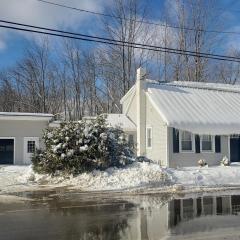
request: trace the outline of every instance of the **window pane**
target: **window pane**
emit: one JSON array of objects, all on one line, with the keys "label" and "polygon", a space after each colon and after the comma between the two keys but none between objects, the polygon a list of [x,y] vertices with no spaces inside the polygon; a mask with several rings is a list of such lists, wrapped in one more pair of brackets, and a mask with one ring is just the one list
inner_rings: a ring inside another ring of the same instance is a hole
[{"label": "window pane", "polygon": [[193,203],[193,199],[184,199],[183,202],[183,210],[182,208],[183,214],[183,218],[187,220],[188,220],[193,217],[194,212]]},{"label": "window pane", "polygon": [[27,144],[27,152],[30,153],[34,153],[35,151],[35,141],[28,141]]},{"label": "window pane", "polygon": [[202,143],[202,150],[212,150],[212,146],[211,142],[207,142],[205,141],[203,142]]},{"label": "window pane", "polygon": [[151,138],[148,138],[148,147],[151,147]]},{"label": "window pane", "polygon": [[182,150],[185,151],[192,151],[192,140],[191,133],[186,131],[183,131],[182,134],[181,138]]},{"label": "window pane", "polygon": [[212,149],[212,137],[209,135],[203,135],[202,138],[202,150],[205,151],[211,151]]},{"label": "window pane", "polygon": [[148,135],[148,138],[151,138],[151,129],[149,127],[147,131]]},{"label": "window pane", "polygon": [[211,136],[209,135],[203,135],[202,137],[203,141],[211,141]]},{"label": "window pane", "polygon": [[191,151],[192,149],[192,142],[190,141],[182,141],[182,150],[187,150]]},{"label": "window pane", "polygon": [[152,145],[152,129],[151,128],[147,128],[147,147],[151,147]]},{"label": "window pane", "polygon": [[191,141],[191,133],[186,131],[185,130],[182,134],[182,140],[185,141],[183,140],[187,141]]},{"label": "window pane", "polygon": [[130,147],[133,148],[134,146],[134,137],[131,133],[128,137],[128,142]]}]

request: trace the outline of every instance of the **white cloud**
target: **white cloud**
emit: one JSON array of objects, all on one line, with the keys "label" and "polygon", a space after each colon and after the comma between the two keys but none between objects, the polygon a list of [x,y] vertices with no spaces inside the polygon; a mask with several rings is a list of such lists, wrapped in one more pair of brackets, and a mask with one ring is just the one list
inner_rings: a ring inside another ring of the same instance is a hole
[{"label": "white cloud", "polygon": [[[53,27],[58,27],[56,26],[62,25],[66,27],[71,27],[75,24],[79,25],[88,19],[93,15],[64,8],[43,3],[36,0],[1,0],[0,7],[0,14],[1,18],[24,23],[31,24]],[[64,1],[56,1],[56,3],[62,4],[69,5],[73,7],[87,9],[93,11],[103,11],[103,1],[89,0],[72,0],[71,3]]]},{"label": "white cloud", "polygon": [[[0,5],[0,18],[4,20],[16,22],[33,25],[51,28],[57,28],[62,29],[71,28],[72,30],[77,29],[95,17],[94,15],[68,9],[64,8],[43,3],[36,0],[1,0]],[[102,12],[104,9],[104,5],[106,1],[102,0],[72,0],[71,2],[67,1],[59,0],[54,2],[61,4],[68,5],[73,7],[86,9],[92,11]],[[14,36],[10,30],[9,31],[0,32],[0,49],[5,47],[6,43],[4,39]],[[22,34],[26,37],[32,36],[25,33],[20,32],[17,34]]]}]

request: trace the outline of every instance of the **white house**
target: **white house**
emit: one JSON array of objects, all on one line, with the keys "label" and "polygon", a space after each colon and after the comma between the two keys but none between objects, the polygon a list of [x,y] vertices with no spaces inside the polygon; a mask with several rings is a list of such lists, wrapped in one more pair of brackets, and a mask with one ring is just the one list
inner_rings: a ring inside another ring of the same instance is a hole
[{"label": "white house", "polygon": [[0,112],[0,164],[31,164],[31,156],[35,149],[43,146],[42,139],[43,130],[47,127],[49,122],[53,117],[51,114],[33,113],[5,112]]},{"label": "white house", "polygon": [[199,159],[205,159],[209,165],[218,165],[221,159],[225,156],[229,158],[231,162],[240,162],[240,86],[214,83],[180,82],[163,83],[147,80],[143,69],[138,69],[137,74],[136,83],[126,94],[121,100],[122,108],[122,115],[131,121],[137,127],[131,132],[136,140],[137,155],[141,156],[145,156],[159,163],[164,166],[174,167],[191,166],[196,166]]}]

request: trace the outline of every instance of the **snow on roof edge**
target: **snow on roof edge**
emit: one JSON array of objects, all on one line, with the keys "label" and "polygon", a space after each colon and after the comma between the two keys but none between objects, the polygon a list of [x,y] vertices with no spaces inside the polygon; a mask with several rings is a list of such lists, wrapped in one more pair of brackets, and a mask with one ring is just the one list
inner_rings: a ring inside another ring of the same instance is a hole
[{"label": "snow on roof edge", "polygon": [[161,116],[165,117],[165,121],[169,127],[174,127],[183,130],[189,131],[198,134],[225,135],[234,134],[240,134],[240,117],[239,113],[240,107],[240,100],[238,96],[230,90],[225,92],[218,88],[217,91],[200,90],[192,86],[187,89],[181,89],[179,85],[168,84],[164,83],[159,85],[149,84],[147,95],[149,95]]},{"label": "snow on roof edge", "polygon": [[217,83],[207,82],[203,82],[185,81],[180,81],[164,82],[162,81],[158,82],[154,80],[148,80],[147,78],[148,88],[150,84],[151,86],[151,87],[155,85],[162,86],[160,85],[165,85],[169,86],[185,88],[192,88],[196,89],[209,90],[220,91],[236,93],[240,93],[240,84],[234,84],[236,85],[231,84]]},{"label": "snow on roof edge", "polygon": [[53,114],[41,113],[35,113],[19,112],[0,112],[0,116],[24,116],[39,117],[51,117],[55,116]]}]

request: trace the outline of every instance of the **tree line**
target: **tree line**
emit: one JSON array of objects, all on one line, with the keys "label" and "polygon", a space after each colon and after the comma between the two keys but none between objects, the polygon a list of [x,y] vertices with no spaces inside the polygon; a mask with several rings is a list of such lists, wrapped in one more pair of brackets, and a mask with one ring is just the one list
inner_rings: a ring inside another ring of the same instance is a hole
[{"label": "tree line", "polygon": [[[121,112],[120,100],[135,82],[136,69],[142,65],[147,69],[148,77],[161,81],[183,81],[216,82],[235,84],[239,80],[240,68],[239,63],[234,63],[215,61],[199,57],[200,52],[211,53],[224,41],[221,34],[205,31],[209,29],[216,29],[220,30],[225,26],[218,14],[224,14],[215,11],[217,0],[178,0],[166,1],[165,7],[161,12],[161,18],[156,25],[146,23],[152,16],[147,1],[129,0],[116,0],[113,5],[107,8],[106,12],[115,18],[101,18],[102,36],[125,42],[130,42],[176,48],[182,50],[190,50],[196,53],[195,57],[138,49],[134,49],[131,45],[124,46],[124,44],[116,46],[112,45],[97,44],[90,46],[75,40],[58,39],[58,45],[54,46],[50,38],[44,37],[35,41],[30,41],[24,52],[24,56],[13,66],[0,72],[0,111],[41,112],[54,114],[58,117],[74,120],[79,119],[86,115],[93,116],[102,113],[116,113]],[[239,52],[234,49],[228,49],[228,55],[239,56]],[[169,25],[176,27],[171,29]]]}]

